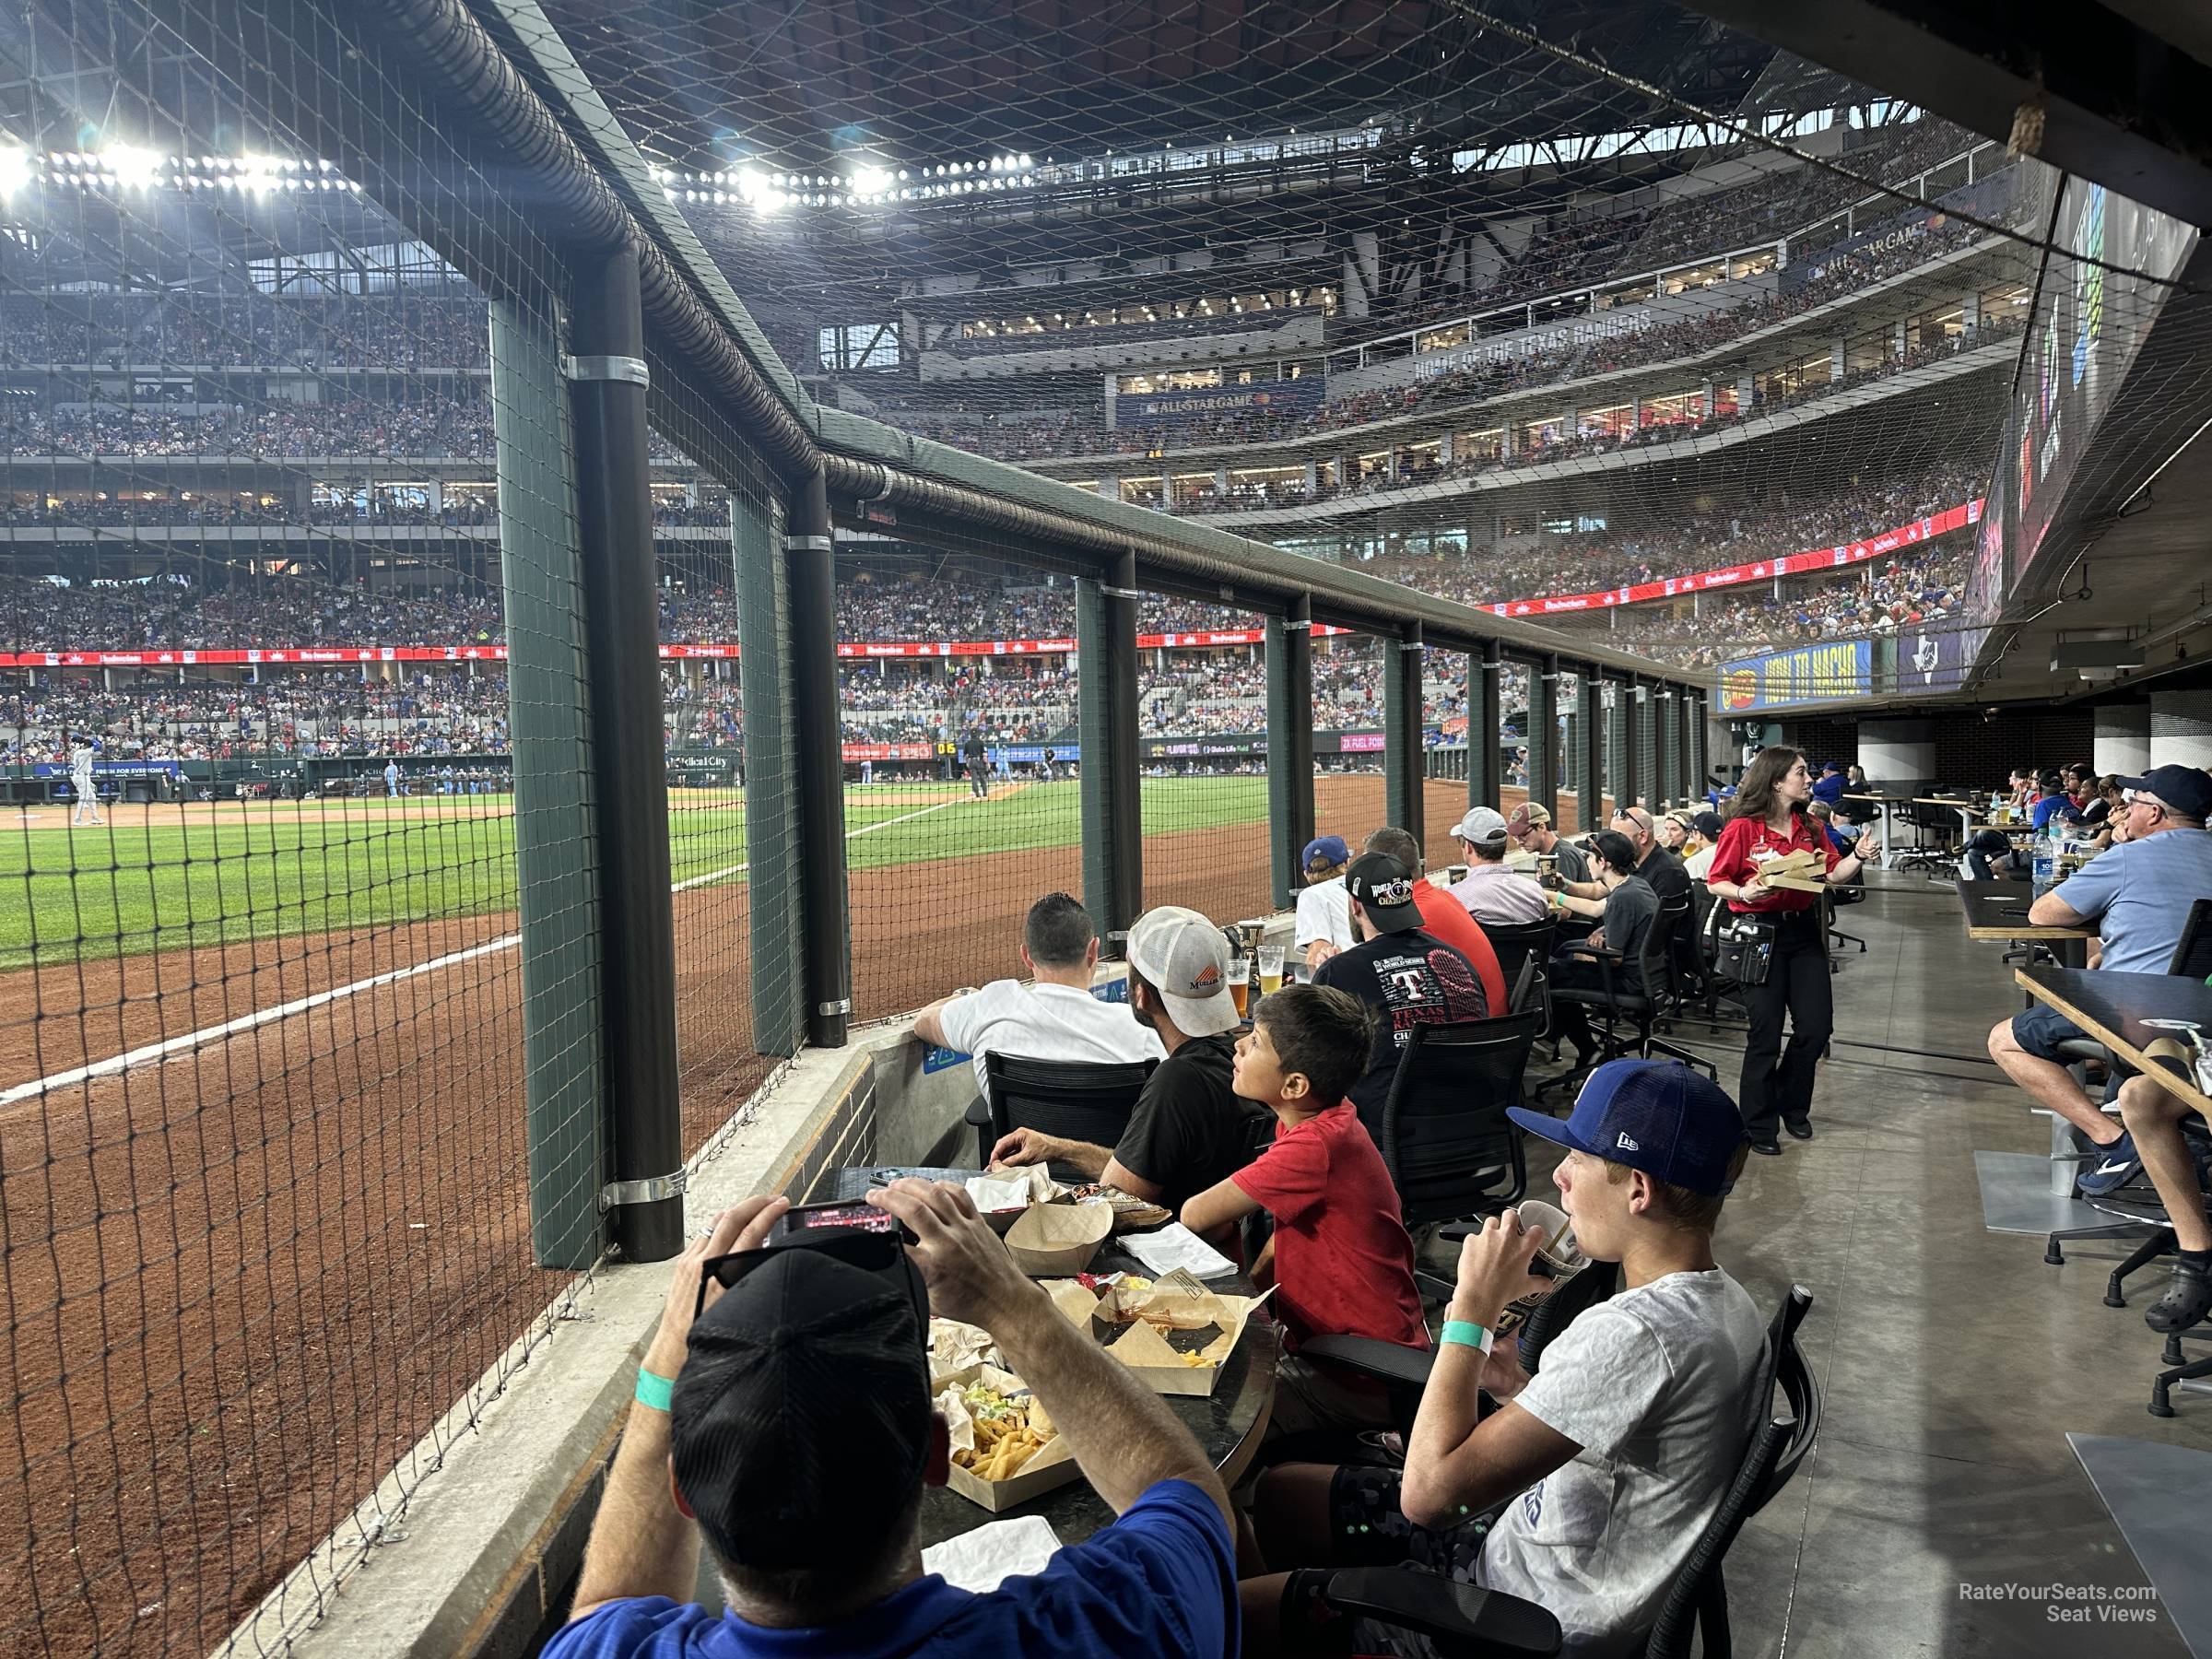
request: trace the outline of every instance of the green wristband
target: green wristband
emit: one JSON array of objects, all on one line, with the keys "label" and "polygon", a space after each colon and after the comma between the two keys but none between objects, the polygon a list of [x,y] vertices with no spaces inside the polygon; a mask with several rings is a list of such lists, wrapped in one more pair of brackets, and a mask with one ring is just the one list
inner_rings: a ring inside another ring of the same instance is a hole
[{"label": "green wristband", "polygon": [[671,1409],[673,1380],[653,1373],[641,1366],[638,1372],[634,1397],[642,1405],[665,1413]]},{"label": "green wristband", "polygon": [[1461,1345],[1475,1348],[1486,1356],[1491,1352],[1495,1339],[1494,1333],[1476,1322],[1447,1319],[1441,1326],[1441,1338],[1443,1343]]}]

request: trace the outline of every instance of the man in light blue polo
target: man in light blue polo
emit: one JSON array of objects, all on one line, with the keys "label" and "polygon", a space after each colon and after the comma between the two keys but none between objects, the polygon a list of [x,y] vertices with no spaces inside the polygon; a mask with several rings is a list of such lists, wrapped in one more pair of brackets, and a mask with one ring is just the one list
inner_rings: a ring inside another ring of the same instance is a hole
[{"label": "man in light blue polo", "polygon": [[[2058,888],[2036,900],[2027,914],[2033,925],[2083,928],[2095,924],[2100,938],[2099,971],[2161,974],[2168,971],[2194,900],[2212,896],[2212,837],[2204,825],[2212,809],[2212,776],[2196,768],[2170,764],[2118,782],[2130,795],[2120,820],[2127,837],[2100,854]],[[2090,1100],[2060,1060],[2057,1044],[2087,1034],[2050,1006],[2039,1004],[1994,1027],[1988,1050],[1997,1064],[2041,1106],[2059,1113],[2102,1150],[2103,1157],[2084,1170],[2077,1184],[2082,1194],[2106,1194],[2131,1181],[2140,1166],[2133,1140]]]}]

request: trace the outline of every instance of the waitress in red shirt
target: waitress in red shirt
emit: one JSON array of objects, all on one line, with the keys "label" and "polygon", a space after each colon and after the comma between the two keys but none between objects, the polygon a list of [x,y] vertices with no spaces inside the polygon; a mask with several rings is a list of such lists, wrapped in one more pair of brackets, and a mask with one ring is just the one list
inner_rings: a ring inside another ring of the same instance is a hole
[{"label": "waitress in red shirt", "polygon": [[[1814,783],[1804,756],[1793,747],[1770,747],[1758,753],[1741,780],[1734,805],[1735,815],[1723,829],[1710,868],[1707,886],[1734,911],[1770,919],[1775,929],[1771,969],[1763,984],[1742,988],[1750,1026],[1739,1087],[1739,1101],[1754,1152],[1779,1156],[1778,1125],[1800,1140],[1812,1138],[1810,1116],[1816,1065],[1832,1033],[1833,1009],[1821,895],[1768,886],[1759,877],[1762,862],[1803,849],[1822,859],[1830,885],[1849,881],[1880,850],[1877,831],[1866,831],[1852,854],[1841,855],[1806,812]],[[1786,1050],[1783,1041],[1785,1014],[1791,1030]]]}]

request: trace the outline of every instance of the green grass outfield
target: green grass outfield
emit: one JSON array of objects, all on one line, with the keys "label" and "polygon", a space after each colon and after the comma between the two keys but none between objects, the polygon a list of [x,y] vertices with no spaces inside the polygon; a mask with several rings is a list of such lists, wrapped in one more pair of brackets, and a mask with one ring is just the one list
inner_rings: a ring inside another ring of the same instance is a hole
[{"label": "green grass outfield", "polygon": [[[0,832],[0,969],[507,911],[517,903],[512,818],[465,815],[470,800],[418,796],[394,813],[380,799],[111,809],[107,828],[65,829],[66,809],[46,809],[32,827]],[[848,785],[845,803],[849,865],[855,871],[923,861],[1078,844],[1078,783],[998,787],[988,804],[970,802],[965,785]],[[700,888],[745,880],[746,816],[741,791],[671,792],[672,880]],[[1267,813],[1264,777],[1145,780],[1142,819],[1147,835],[1262,821]]]}]

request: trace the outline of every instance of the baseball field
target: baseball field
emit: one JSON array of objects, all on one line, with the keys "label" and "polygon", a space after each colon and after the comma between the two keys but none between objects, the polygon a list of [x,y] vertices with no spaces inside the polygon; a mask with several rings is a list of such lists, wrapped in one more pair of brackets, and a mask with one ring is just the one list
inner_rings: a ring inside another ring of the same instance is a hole
[{"label": "baseball field", "polygon": [[[21,1453],[0,1477],[0,1535],[29,1538],[29,1571],[0,1583],[0,1651],[182,1653],[211,1645],[291,1570],[525,1333],[550,1334],[546,1311],[572,1277],[533,1265],[523,1104],[523,997],[510,796],[108,806],[104,826],[70,829],[65,806],[10,812],[0,842],[0,1251],[11,1338],[0,1364]],[[1004,784],[977,803],[963,783],[852,785],[845,799],[855,1013],[894,1015],[954,987],[1016,971],[1019,918],[1041,891],[1082,889],[1077,782]],[[767,1075],[749,1020],[747,838],[741,792],[677,790],[668,798],[685,1144],[700,1146]],[[1145,900],[1186,903],[1225,921],[1269,908],[1264,779],[1145,779]],[[1381,777],[1318,779],[1319,828],[1355,838],[1382,820]],[[1431,782],[1426,830],[1437,846],[1465,799],[1464,785]]]}]

